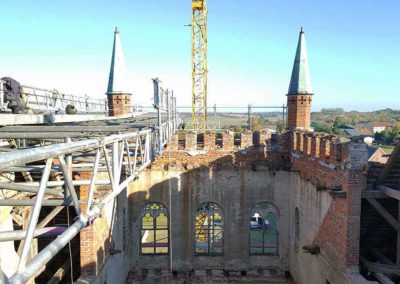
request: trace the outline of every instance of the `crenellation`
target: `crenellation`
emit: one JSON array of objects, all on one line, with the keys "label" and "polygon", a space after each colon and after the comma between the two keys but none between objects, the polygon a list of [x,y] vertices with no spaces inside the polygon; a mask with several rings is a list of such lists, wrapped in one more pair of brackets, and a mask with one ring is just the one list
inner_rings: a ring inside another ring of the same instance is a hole
[{"label": "crenellation", "polygon": [[216,148],[216,132],[214,131],[206,131],[204,137],[204,150],[215,150]]},{"label": "crenellation", "polygon": [[197,132],[193,131],[186,131],[185,144],[185,150],[188,151],[195,151],[197,148]]},{"label": "crenellation", "polygon": [[227,130],[226,132],[222,133],[222,149],[226,151],[232,151],[234,148],[234,132]]},{"label": "crenellation", "polygon": [[253,135],[252,131],[243,131],[245,132],[241,133],[241,143],[240,145],[242,149],[244,148],[248,148],[252,146],[253,144],[253,140],[252,142]]}]

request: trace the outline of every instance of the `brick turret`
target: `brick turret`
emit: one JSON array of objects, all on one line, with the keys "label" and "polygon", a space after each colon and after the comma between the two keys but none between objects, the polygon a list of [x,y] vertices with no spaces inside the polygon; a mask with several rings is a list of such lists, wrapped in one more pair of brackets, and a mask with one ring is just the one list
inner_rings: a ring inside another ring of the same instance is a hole
[{"label": "brick turret", "polygon": [[120,33],[118,28],[116,28],[114,34],[114,41],[112,57],[107,92],[108,105],[109,111],[109,115],[112,116],[127,114],[131,112],[131,94],[125,90],[127,90],[126,83],[127,83],[126,68],[124,62],[123,55],[120,38]]},{"label": "brick turret", "polygon": [[312,98],[311,83],[308,64],[306,45],[304,32],[302,28],[301,28],[292,74],[289,89],[287,96],[287,100],[288,112],[287,116],[288,126],[289,129],[297,129],[310,130],[310,119]]}]

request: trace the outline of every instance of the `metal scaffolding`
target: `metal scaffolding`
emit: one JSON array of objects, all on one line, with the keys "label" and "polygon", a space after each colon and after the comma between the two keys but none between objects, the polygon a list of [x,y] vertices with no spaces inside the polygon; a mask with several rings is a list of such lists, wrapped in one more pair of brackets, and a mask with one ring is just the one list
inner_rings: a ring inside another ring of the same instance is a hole
[{"label": "metal scaffolding", "polygon": [[206,0],[193,0],[192,3],[192,74],[192,124],[198,126],[200,130],[206,130],[207,114],[207,71],[208,73],[207,64],[207,15]]},{"label": "metal scaffolding", "polygon": [[[29,177],[24,183],[11,178],[9,182],[1,182],[0,206],[32,206],[28,227],[24,230],[0,231],[0,242],[21,240],[21,251],[18,266],[14,275],[8,279],[0,271],[5,283],[24,283],[38,274],[44,266],[59,252],[92,220],[98,216],[105,205],[112,201],[133,181],[138,178],[140,173],[151,163],[157,153],[161,154],[164,147],[178,127],[180,123],[176,114],[176,106],[175,99],[167,92],[161,91],[161,97],[164,103],[159,109],[157,122],[151,127],[133,125],[128,121],[123,121],[113,126],[102,126],[94,127],[90,125],[80,126],[81,130],[77,131],[77,125],[49,126],[37,126],[41,138],[38,144],[34,145],[15,140],[31,140],[35,136],[35,127],[10,126],[9,132],[3,132],[2,138],[6,138],[14,147],[0,153],[0,174],[9,176],[19,172]],[[72,206],[77,216],[74,223],[67,228],[55,227],[46,227],[47,223],[57,215],[66,206]],[[27,259],[34,239],[50,235],[58,237],[31,259]],[[43,206],[57,206],[43,219],[39,221],[39,215]],[[78,195],[75,186],[88,185],[88,196]],[[82,172],[91,173],[89,179],[75,179],[73,172]],[[98,192],[95,189],[97,185],[109,185],[109,190]],[[103,179],[98,178],[99,171],[107,173]],[[13,132],[17,134],[18,139],[7,138]],[[40,180],[32,179],[32,175],[39,173]],[[102,134],[95,134],[97,129]]]}]

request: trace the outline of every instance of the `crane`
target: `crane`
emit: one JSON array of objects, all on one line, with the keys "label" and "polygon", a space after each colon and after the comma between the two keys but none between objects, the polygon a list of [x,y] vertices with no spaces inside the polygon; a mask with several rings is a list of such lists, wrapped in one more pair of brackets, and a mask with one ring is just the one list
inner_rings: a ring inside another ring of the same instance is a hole
[{"label": "crane", "polygon": [[207,13],[206,0],[192,0],[192,79],[192,118],[193,128],[199,131],[206,131],[207,113],[207,35]]}]

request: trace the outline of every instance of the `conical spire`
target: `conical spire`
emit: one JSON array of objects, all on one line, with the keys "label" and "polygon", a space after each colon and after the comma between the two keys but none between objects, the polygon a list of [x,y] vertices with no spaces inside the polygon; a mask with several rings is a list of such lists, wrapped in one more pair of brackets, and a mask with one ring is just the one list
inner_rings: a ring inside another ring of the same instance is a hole
[{"label": "conical spire", "polygon": [[295,59],[293,67],[291,79],[289,88],[288,95],[308,94],[312,94],[311,85],[307,55],[305,36],[303,28],[301,28]]},{"label": "conical spire", "polygon": [[107,94],[119,93],[123,93],[127,94],[127,79],[126,68],[123,55],[120,38],[120,32],[117,26],[114,33],[114,41],[113,48],[109,78],[108,86],[107,90]]}]

